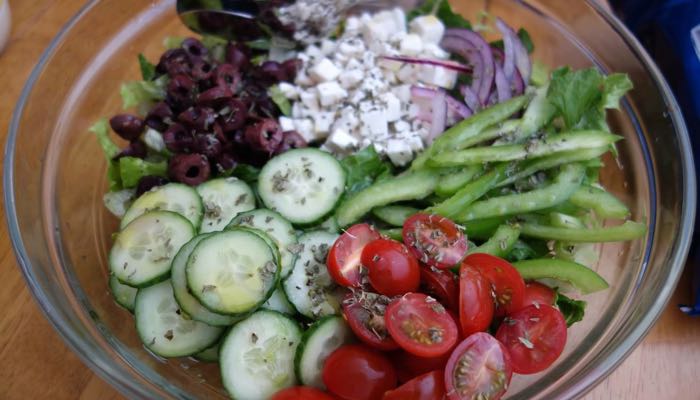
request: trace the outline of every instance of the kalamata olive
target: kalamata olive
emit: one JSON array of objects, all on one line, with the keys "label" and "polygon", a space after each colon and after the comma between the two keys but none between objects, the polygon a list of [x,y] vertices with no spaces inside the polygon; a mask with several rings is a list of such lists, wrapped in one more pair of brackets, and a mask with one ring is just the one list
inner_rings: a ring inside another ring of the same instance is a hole
[{"label": "kalamata olive", "polygon": [[228,88],[231,92],[236,93],[241,79],[240,77],[240,73],[237,68],[230,64],[219,64],[214,71],[214,77],[215,81],[218,86],[224,86]]},{"label": "kalamata olive", "polygon": [[265,95],[261,96],[255,100],[255,108],[259,115],[269,117],[274,117],[279,114],[277,105],[273,102],[271,98],[265,94]]},{"label": "kalamata olive", "polygon": [[168,125],[172,123],[173,113],[169,105],[165,102],[161,101],[161,102],[156,103],[153,107],[148,113],[145,120],[145,124],[151,128],[161,132],[165,131],[167,129]]},{"label": "kalamata olive", "polygon": [[295,58],[293,59],[289,59],[283,62],[282,65],[286,73],[288,81],[293,82],[298,72],[302,68],[303,64],[302,60]]},{"label": "kalamata olive", "polygon": [[128,144],[128,146],[115,156],[113,160],[117,160],[123,157],[145,158],[147,154],[147,150],[145,144],[139,141],[133,141]]},{"label": "kalamata olive", "polygon": [[197,153],[203,154],[209,158],[213,158],[219,154],[222,150],[222,145],[218,138],[213,134],[198,134],[200,135],[195,135],[194,139],[193,150]]},{"label": "kalamata olive", "polygon": [[171,107],[178,109],[185,109],[191,106],[193,102],[195,83],[189,76],[182,74],[178,74],[173,77],[168,84],[167,89],[167,99]]},{"label": "kalamata olive", "polygon": [[222,105],[219,111],[220,116],[219,119],[222,128],[224,132],[228,133],[240,128],[244,125],[248,114],[247,106],[244,102],[238,99],[232,98],[226,100]]},{"label": "kalamata olive", "polygon": [[206,132],[211,134],[219,140],[219,142],[223,144],[229,141],[228,137],[223,130],[220,123],[217,121],[212,124],[209,132]]},{"label": "kalamata olive", "polygon": [[191,64],[188,53],[182,48],[168,50],[162,55],[156,69],[160,73],[166,73],[172,77],[179,74],[189,74],[191,70]]},{"label": "kalamata olive", "polygon": [[112,130],[125,140],[132,141],[138,138],[144,130],[144,121],[139,117],[129,114],[119,114],[111,118],[109,122]]},{"label": "kalamata olive", "polygon": [[215,157],[214,162],[216,168],[219,173],[223,173],[223,172],[232,170],[238,163],[233,155],[227,152],[222,152]]},{"label": "kalamata olive", "polygon": [[208,131],[213,123],[214,123],[218,115],[214,109],[207,107],[191,107],[179,114],[177,118],[179,122],[192,129],[195,129],[201,131]]},{"label": "kalamata olive", "polygon": [[182,124],[174,123],[166,129],[163,135],[163,139],[168,150],[175,153],[190,152],[193,144],[193,136]]},{"label": "kalamata olive", "polygon": [[209,63],[203,60],[198,60],[193,63],[191,71],[191,76],[196,80],[200,82],[207,81],[213,76],[214,67]]},{"label": "kalamata olive", "polygon": [[244,45],[235,43],[229,43],[226,48],[226,54],[225,59],[227,63],[235,67],[240,71],[244,71],[249,67],[250,63],[250,54],[249,50]]},{"label": "kalamata olive", "polygon": [[282,131],[276,120],[269,118],[271,119],[265,119],[247,127],[245,131],[245,140],[252,149],[269,154],[272,154],[279,145],[282,140]]},{"label": "kalamata olive", "polygon": [[263,62],[260,68],[265,78],[270,80],[273,84],[280,81],[288,81],[288,76],[285,69],[279,62],[273,61],[267,61]]},{"label": "kalamata olive", "polygon": [[189,56],[192,61],[200,59],[204,57],[208,54],[207,48],[203,45],[201,41],[195,38],[190,37],[183,40],[181,47],[182,47]]},{"label": "kalamata olive", "polygon": [[164,185],[168,183],[168,179],[160,176],[152,175],[147,175],[140,178],[137,184],[136,189],[136,196],[138,197],[156,187]]},{"label": "kalamata olive", "polygon": [[233,96],[233,92],[226,86],[215,86],[199,94],[197,101],[197,105],[203,106],[216,107],[226,100]]},{"label": "kalamata olive", "polygon": [[283,134],[282,140],[275,150],[274,154],[279,154],[283,153],[292,149],[301,148],[307,147],[308,145],[305,139],[296,131],[284,131]]},{"label": "kalamata olive", "polygon": [[168,172],[170,179],[192,186],[199,185],[209,178],[211,171],[208,159],[204,155],[193,153],[195,154],[177,154],[171,157],[168,167]]}]

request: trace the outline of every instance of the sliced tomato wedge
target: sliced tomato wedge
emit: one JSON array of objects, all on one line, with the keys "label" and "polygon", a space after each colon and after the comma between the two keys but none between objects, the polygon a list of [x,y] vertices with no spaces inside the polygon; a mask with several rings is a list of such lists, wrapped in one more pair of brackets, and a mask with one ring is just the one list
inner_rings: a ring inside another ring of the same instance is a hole
[{"label": "sliced tomato wedge", "polygon": [[417,377],[407,382],[393,390],[387,391],[384,395],[383,400],[441,400],[445,398],[444,377],[444,372],[441,370],[435,370]]},{"label": "sliced tomato wedge", "polygon": [[420,268],[417,260],[408,250],[405,245],[397,241],[381,238],[368,243],[363,249],[361,257],[361,263],[367,270],[370,285],[378,292],[387,296],[396,296],[417,290],[420,283]]},{"label": "sliced tomato wedge", "polygon": [[350,400],[380,400],[386,391],[394,389],[397,384],[394,367],[385,355],[361,345],[347,345],[339,348],[330,354],[323,365],[322,379],[329,392],[343,399]]},{"label": "sliced tomato wedge", "polygon": [[401,350],[392,353],[390,358],[397,372],[397,377],[399,382],[406,382],[414,378],[434,370],[443,370],[451,354],[452,353],[447,353],[441,356],[431,358],[419,357],[405,351]]},{"label": "sliced tomato wedge", "polygon": [[420,293],[408,293],[390,303],[386,310],[385,318],[387,329],[391,336],[401,348],[408,352],[421,357],[437,357],[450,351],[458,339],[458,331],[456,323],[444,307],[435,299]]},{"label": "sliced tomato wedge", "polygon": [[517,270],[507,261],[489,254],[481,253],[475,253],[467,256],[462,262],[477,269],[482,275],[488,279],[492,286],[496,302],[496,317],[505,316],[522,308],[525,289],[525,284],[523,279]]},{"label": "sliced tomato wedge", "polygon": [[463,233],[455,223],[448,219],[439,215],[418,213],[408,218],[404,223],[402,232],[403,240],[418,260],[428,265],[443,269],[452,267],[459,263],[466,253],[468,248],[467,241]]},{"label": "sliced tomato wedge", "polygon": [[333,397],[326,393],[312,387],[304,386],[294,386],[277,392],[270,400],[333,400]]},{"label": "sliced tomato wedge", "polygon": [[448,309],[456,312],[459,308],[459,288],[457,275],[448,270],[441,270],[434,267],[422,267],[420,270],[421,286],[420,284],[421,291],[435,298]]},{"label": "sliced tomato wedge", "polygon": [[525,286],[524,298],[522,306],[523,308],[530,305],[536,304],[540,305],[544,304],[549,305],[553,305],[556,297],[554,290],[547,286],[538,282],[527,282]]},{"label": "sliced tomato wedge", "polygon": [[511,357],[514,372],[521,374],[533,374],[544,370],[553,364],[563,351],[567,337],[567,329],[565,320],[560,311],[550,305],[530,305],[505,318],[501,324],[496,334],[496,338],[506,346]]},{"label": "sliced tomato wedge", "polygon": [[329,273],[335,282],[342,286],[349,287],[360,287],[362,282],[361,265],[361,255],[365,245],[372,241],[380,238],[381,236],[373,227],[365,223],[351,226],[336,240],[329,251],[327,259],[327,264]]},{"label": "sliced tomato wedge", "polygon": [[391,301],[388,297],[374,293],[361,291],[358,290],[347,294],[344,298],[342,305],[343,315],[351,329],[358,339],[370,346],[376,349],[386,351],[400,348],[389,334],[386,328],[385,317],[386,308]]},{"label": "sliced tomato wedge", "polygon": [[459,317],[462,329],[461,334],[467,336],[487,329],[491,323],[494,316],[495,306],[491,292],[491,287],[490,283],[478,270],[466,263],[461,263],[459,283],[460,287],[459,298]]},{"label": "sliced tomato wedge", "polygon": [[447,395],[448,400],[470,400],[474,399],[497,400],[503,396],[509,385],[513,372],[508,352],[503,344],[487,333],[479,332],[470,336],[459,344],[452,353],[447,363],[444,376]]}]

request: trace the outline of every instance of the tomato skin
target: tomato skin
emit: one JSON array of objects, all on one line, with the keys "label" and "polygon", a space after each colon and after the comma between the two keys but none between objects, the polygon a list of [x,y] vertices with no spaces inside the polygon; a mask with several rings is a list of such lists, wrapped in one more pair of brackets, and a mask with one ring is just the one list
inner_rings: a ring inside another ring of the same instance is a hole
[{"label": "tomato skin", "polygon": [[495,337],[506,346],[511,357],[513,369],[517,374],[532,374],[540,372],[551,366],[562,353],[566,343],[567,335],[566,321],[560,311],[550,305],[530,305],[507,317],[500,326]]},{"label": "tomato skin", "polygon": [[441,400],[445,398],[444,379],[444,372],[441,370],[436,370],[417,377],[407,382],[399,387],[384,394],[383,400]]},{"label": "tomato skin", "polygon": [[[398,344],[394,341],[386,330],[384,315],[373,315],[368,309],[364,307],[361,301],[356,298],[354,293],[348,293],[344,298],[342,305],[343,316],[356,337],[369,346],[376,349],[385,351],[394,350],[399,348]],[[366,298],[373,296],[378,298],[378,295],[371,293],[366,293],[362,296]],[[374,326],[374,329],[370,329],[368,325]],[[389,299],[386,299],[385,303],[389,304]],[[378,337],[377,333],[383,336],[382,338]]]},{"label": "tomato skin", "polygon": [[368,276],[371,286],[378,292],[387,296],[396,296],[417,290],[420,283],[420,268],[418,262],[415,258],[402,243],[393,240],[381,238],[368,243],[364,248],[361,255],[361,264],[368,269]]},{"label": "tomato skin", "polygon": [[334,281],[342,286],[349,287],[359,287],[361,284],[360,261],[362,250],[366,244],[381,237],[381,236],[373,227],[365,223],[352,225],[336,240],[329,251],[327,259],[327,264],[329,273]]},{"label": "tomato skin", "polygon": [[539,304],[554,305],[556,294],[552,288],[538,282],[527,282],[525,286],[524,298],[523,301],[522,308],[535,304]]},{"label": "tomato skin", "polygon": [[345,400],[380,400],[385,392],[396,387],[396,374],[393,366],[385,356],[362,345],[347,345],[336,349],[327,359],[322,370],[322,379],[329,392]]},{"label": "tomato skin", "polygon": [[473,253],[464,258],[463,263],[478,269],[481,274],[489,280],[496,296],[496,316],[505,316],[522,308],[525,289],[525,282],[517,270],[507,261],[503,259],[489,254],[481,253]]},{"label": "tomato skin", "polygon": [[473,399],[498,400],[504,395],[509,385],[513,372],[509,355],[506,347],[492,336],[484,332],[477,332],[462,341],[454,350],[447,363],[445,370],[445,388],[448,400],[469,400]]},{"label": "tomato skin", "polygon": [[438,215],[418,213],[408,218],[404,223],[402,233],[404,243],[408,246],[416,258],[425,264],[441,269],[450,268],[459,263],[466,253],[468,248],[467,240],[456,224],[447,218]]},{"label": "tomato skin", "polygon": [[459,335],[456,323],[450,314],[437,300],[420,293],[408,293],[393,301],[387,308],[385,318],[388,331],[397,344],[406,351],[420,357],[438,357],[450,351],[457,342]]},{"label": "tomato skin", "polygon": [[459,316],[462,330],[461,334],[465,336],[486,330],[489,326],[494,316],[495,306],[491,293],[490,283],[478,270],[467,264],[463,263],[460,269],[460,281]]},{"label": "tomato skin", "polygon": [[434,370],[443,370],[451,354],[449,352],[437,357],[429,358],[419,357],[404,351],[397,351],[391,354],[390,358],[397,372],[397,377],[399,382],[405,382]]},{"label": "tomato skin", "polygon": [[457,312],[459,308],[459,291],[457,275],[448,270],[441,270],[434,267],[421,267],[420,271],[421,283],[421,292],[425,293],[435,298],[450,310]]},{"label": "tomato skin", "polygon": [[333,400],[333,397],[315,388],[306,386],[294,386],[280,391],[275,394],[270,400]]}]

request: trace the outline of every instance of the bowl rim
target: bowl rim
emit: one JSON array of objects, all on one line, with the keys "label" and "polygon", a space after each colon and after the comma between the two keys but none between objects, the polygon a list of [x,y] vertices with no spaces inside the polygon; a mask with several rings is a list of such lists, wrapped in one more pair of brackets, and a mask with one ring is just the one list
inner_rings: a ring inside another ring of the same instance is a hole
[{"label": "bowl rim", "polygon": [[[654,62],[638,40],[621,21],[596,0],[584,0],[596,12],[618,33],[634,55],[640,60],[662,93],[664,102],[669,106],[671,117],[681,150],[680,164],[683,168],[683,197],[680,226],[681,234],[676,252],[671,255],[671,263],[666,280],[658,296],[639,322],[610,354],[607,361],[561,393],[570,398],[580,397],[591,390],[609,375],[616,367],[620,365],[642,340],[653,326],[670,300],[680,278],[691,243],[696,210],[696,177],[689,135],[679,106],[667,82]],[[37,79],[67,34],[100,0],[90,0],[73,16],[62,27],[43,52],[26,81],[12,115],[4,152],[3,186],[6,222],[14,253],[31,293],[45,317],[72,351],[95,373],[124,395],[138,397],[142,392],[135,381],[121,380],[102,364],[90,356],[87,347],[76,333],[68,327],[68,322],[55,308],[52,303],[39,288],[35,273],[23,242],[16,212],[14,185],[15,148],[20,120]],[[530,3],[526,0],[516,0],[517,3]]]}]

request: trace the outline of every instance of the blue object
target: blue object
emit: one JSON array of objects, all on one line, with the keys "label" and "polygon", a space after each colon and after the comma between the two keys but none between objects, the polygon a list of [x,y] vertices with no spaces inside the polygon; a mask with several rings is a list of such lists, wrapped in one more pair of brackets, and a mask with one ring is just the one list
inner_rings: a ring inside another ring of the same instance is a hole
[{"label": "blue object", "polygon": [[[611,0],[612,5],[618,15],[641,41],[663,72],[675,95],[682,110],[691,138],[695,160],[700,160],[700,0]],[[689,257],[694,267],[692,284],[694,297],[692,305],[680,305],[681,310],[690,315],[700,315],[700,229],[696,228]],[[696,213],[696,227],[700,227],[700,213]]]}]

